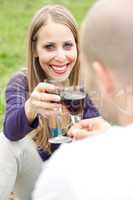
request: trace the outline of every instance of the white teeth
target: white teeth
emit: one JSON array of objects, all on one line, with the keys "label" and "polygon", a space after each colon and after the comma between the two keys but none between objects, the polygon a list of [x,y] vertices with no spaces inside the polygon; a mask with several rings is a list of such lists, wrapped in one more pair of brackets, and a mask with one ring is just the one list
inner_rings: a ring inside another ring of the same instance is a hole
[{"label": "white teeth", "polygon": [[66,69],[66,65],[64,66],[59,67],[51,65],[53,66],[51,67],[55,70],[62,71]]}]

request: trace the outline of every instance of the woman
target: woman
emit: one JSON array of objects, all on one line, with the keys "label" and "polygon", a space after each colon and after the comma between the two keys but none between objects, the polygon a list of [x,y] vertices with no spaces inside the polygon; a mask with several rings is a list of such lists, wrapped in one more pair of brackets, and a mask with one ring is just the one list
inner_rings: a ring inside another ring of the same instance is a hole
[{"label": "woman", "polygon": [[[26,200],[30,199],[34,184],[40,172],[42,160],[47,160],[55,148],[54,146],[48,144],[49,133],[47,120],[47,116],[54,114],[56,110],[60,109],[60,96],[53,94],[57,87],[51,84],[45,83],[45,79],[52,79],[64,82],[64,85],[74,85],[78,84],[80,67],[79,62],[78,37],[77,29],[75,21],[70,12],[62,6],[54,5],[50,6],[45,6],[34,16],[29,30],[28,43],[27,64],[28,70],[16,74],[9,82],[6,91],[6,112],[4,126],[4,135],[1,136],[1,147],[2,157],[0,165],[0,174],[3,165],[4,172],[2,174],[3,179],[0,183],[0,195],[1,199],[6,200],[8,197],[11,191],[15,190],[20,198],[22,200]],[[98,112],[87,96],[84,112],[84,118],[100,116]],[[25,137],[31,133],[34,143],[29,137]],[[41,158],[37,155],[41,154]],[[36,149],[38,150],[39,154],[37,153]]]}]

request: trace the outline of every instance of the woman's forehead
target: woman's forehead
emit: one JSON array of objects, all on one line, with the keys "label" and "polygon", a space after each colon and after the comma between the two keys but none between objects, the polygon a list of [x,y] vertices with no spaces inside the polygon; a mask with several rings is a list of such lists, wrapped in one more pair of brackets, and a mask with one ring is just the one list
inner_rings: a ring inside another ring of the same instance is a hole
[{"label": "woman's forehead", "polygon": [[50,39],[51,40],[74,40],[74,37],[72,32],[68,26],[67,25],[53,22],[49,22],[51,23],[47,23],[47,24],[42,26],[39,30],[37,36],[38,34],[38,39],[43,39],[43,41],[46,41]]}]

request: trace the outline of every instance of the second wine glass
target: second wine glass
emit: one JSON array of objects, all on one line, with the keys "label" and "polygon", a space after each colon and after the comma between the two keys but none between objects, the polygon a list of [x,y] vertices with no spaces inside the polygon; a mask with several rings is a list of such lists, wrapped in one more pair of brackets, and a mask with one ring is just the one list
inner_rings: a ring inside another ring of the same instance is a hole
[{"label": "second wine glass", "polygon": [[74,86],[64,87],[64,88],[61,92],[60,94],[62,99],[62,102],[68,110],[70,112],[71,116],[72,124],[76,124],[75,123],[80,121],[82,119],[83,115],[84,102],[86,95],[85,91],[83,86],[79,85]]}]

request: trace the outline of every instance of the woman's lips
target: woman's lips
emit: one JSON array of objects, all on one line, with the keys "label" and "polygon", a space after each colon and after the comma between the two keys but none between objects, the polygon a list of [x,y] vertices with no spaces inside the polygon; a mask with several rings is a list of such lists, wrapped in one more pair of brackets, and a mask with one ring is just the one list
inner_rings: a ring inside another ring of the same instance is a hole
[{"label": "woman's lips", "polygon": [[67,71],[68,65],[69,64],[64,64],[66,65],[60,65],[62,66],[56,65],[50,65],[50,66],[55,73],[59,74],[63,74]]}]

